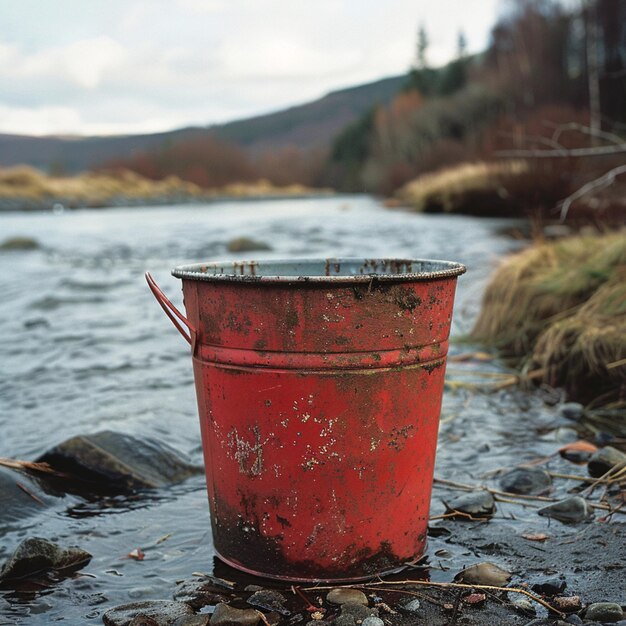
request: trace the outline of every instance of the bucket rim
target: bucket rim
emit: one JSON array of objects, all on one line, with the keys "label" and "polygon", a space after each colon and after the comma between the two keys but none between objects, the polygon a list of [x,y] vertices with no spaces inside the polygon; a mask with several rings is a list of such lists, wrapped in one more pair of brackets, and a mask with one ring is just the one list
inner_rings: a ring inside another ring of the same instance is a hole
[{"label": "bucket rim", "polygon": [[[305,283],[342,284],[368,283],[374,280],[384,282],[401,282],[424,281],[455,278],[465,273],[467,269],[463,264],[451,261],[434,259],[379,258],[350,257],[342,258],[324,258],[308,257],[304,258],[227,261],[213,261],[202,263],[187,264],[175,267],[171,273],[175,278],[212,282],[259,283],[263,284],[290,283]],[[274,272],[267,274],[261,273],[265,265],[272,267],[296,268],[316,265],[324,269],[324,274],[295,272],[282,274]],[[342,265],[356,266],[359,272],[351,274],[340,274]],[[414,266],[418,266],[420,270],[414,271]]]}]

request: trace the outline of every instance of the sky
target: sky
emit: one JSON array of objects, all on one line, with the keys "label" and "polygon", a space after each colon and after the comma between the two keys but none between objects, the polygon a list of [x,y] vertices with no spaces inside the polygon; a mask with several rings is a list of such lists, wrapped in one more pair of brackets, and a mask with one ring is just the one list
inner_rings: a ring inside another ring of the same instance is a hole
[{"label": "sky", "polygon": [[443,64],[454,57],[459,30],[463,30],[471,53],[485,48],[500,0],[54,0],[1,0],[0,5],[0,132],[20,134],[129,134],[160,131],[192,125],[208,125],[273,111],[315,99],[330,91],[406,72],[414,59],[417,28],[422,23],[429,36],[428,60],[431,65]]}]

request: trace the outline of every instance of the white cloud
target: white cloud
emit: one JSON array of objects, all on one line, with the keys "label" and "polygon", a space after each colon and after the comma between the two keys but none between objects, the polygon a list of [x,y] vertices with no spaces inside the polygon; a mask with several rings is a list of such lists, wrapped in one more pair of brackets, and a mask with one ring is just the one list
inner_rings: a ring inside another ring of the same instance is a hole
[{"label": "white cloud", "polygon": [[0,113],[1,127],[3,132],[19,134],[24,132],[27,128],[29,134],[42,135],[54,133],[76,132],[72,129],[80,128],[82,120],[76,110],[70,107],[49,107],[45,106],[34,108],[8,107],[0,104]]},{"label": "white cloud", "polygon": [[[464,28],[471,51],[483,48],[498,0],[416,0],[320,0],[310,3],[276,0],[107,0],[106,12],[80,0],[60,0],[61,11],[43,4],[38,24],[23,17],[18,28],[7,28],[0,44],[0,131],[29,133],[52,132],[100,133],[105,132],[145,132],[192,124],[210,124],[274,110],[322,96],[325,92],[405,72],[412,61],[418,24],[424,21],[430,37],[429,59],[434,65],[446,62],[454,55],[459,28]],[[72,29],[66,19],[72,13]],[[4,11],[0,2],[0,21]]]}]

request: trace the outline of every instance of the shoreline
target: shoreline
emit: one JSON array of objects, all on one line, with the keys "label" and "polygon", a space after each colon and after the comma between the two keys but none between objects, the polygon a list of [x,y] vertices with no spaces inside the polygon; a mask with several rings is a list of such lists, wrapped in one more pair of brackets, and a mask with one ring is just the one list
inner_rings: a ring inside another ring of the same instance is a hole
[{"label": "shoreline", "polygon": [[74,211],[90,209],[97,210],[104,210],[120,208],[133,208],[196,204],[194,203],[210,204],[232,202],[259,202],[269,200],[315,199],[354,194],[342,194],[329,190],[306,193],[287,193],[239,195],[232,194],[197,196],[169,196],[129,198],[112,198],[109,202],[89,201],[79,201],[56,197],[43,200],[34,200],[22,197],[0,198],[0,213],[33,213]]}]

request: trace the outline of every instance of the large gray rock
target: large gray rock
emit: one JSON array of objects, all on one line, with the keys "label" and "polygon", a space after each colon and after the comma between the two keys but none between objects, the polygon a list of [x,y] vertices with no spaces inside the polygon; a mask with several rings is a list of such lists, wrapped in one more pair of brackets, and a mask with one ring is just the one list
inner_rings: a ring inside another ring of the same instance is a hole
[{"label": "large gray rock", "polygon": [[31,478],[22,472],[5,467],[0,465],[0,520],[4,526],[46,509],[48,498]]},{"label": "large gray rock", "polygon": [[159,626],[171,626],[174,622],[182,617],[194,615],[194,611],[186,604],[179,602],[174,602],[158,600],[147,600],[140,602],[136,602],[118,606],[106,611],[103,616],[103,621],[106,626],[128,626],[143,621],[148,623],[152,622]]},{"label": "large gray rock", "polygon": [[65,441],[43,454],[37,461],[49,463],[54,469],[74,475],[79,479],[93,481],[115,489],[128,490],[160,487],[179,482],[191,476],[203,472],[202,468],[192,465],[174,449],[164,444],[148,438],[141,439],[128,435],[111,431],[104,431],[96,434],[76,436]]},{"label": "large gray rock", "polygon": [[48,570],[60,571],[65,570],[75,570],[87,564],[92,559],[91,554],[79,548],[72,547],[68,548],[63,548],[43,538],[33,537],[22,541],[0,570],[0,581],[7,581],[20,579],[32,576]]}]

